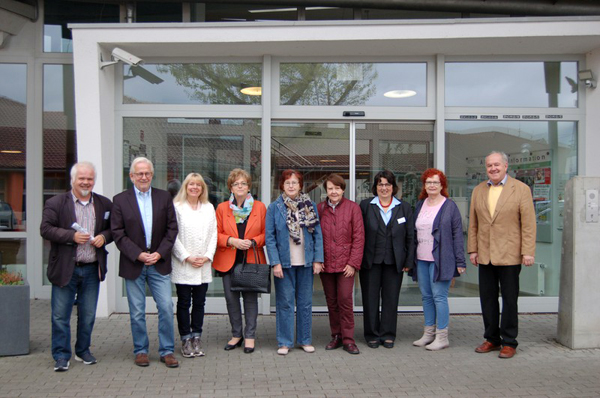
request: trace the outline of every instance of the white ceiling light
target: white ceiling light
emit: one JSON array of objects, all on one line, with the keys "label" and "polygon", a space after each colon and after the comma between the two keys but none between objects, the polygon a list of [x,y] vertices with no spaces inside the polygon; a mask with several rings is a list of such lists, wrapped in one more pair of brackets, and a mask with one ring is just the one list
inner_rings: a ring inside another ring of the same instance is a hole
[{"label": "white ceiling light", "polygon": [[[293,12],[297,11],[297,8],[293,7],[295,8],[281,8],[265,9],[247,10],[251,13],[262,13],[283,12]],[[335,9],[338,7],[306,7],[306,11],[317,10]]]},{"label": "white ceiling light", "polygon": [[417,94],[416,91],[410,90],[393,90],[385,93],[384,94],[385,97],[392,98],[406,98],[414,96]]}]

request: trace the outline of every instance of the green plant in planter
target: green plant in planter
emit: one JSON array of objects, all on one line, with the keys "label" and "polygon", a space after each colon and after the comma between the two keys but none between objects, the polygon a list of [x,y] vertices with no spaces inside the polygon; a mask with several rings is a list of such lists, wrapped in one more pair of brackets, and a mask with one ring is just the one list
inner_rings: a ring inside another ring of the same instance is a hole
[{"label": "green plant in planter", "polygon": [[4,271],[0,271],[0,285],[23,285],[24,281],[21,273],[17,273]]}]

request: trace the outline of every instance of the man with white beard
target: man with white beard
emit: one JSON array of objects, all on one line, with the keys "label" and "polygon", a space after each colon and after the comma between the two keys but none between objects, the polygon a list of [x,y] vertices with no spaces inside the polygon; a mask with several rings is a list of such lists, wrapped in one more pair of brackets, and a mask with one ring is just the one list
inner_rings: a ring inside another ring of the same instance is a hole
[{"label": "man with white beard", "polygon": [[47,276],[52,285],[52,354],[55,361],[54,371],[68,371],[72,354],[71,345],[70,321],[73,305],[77,296],[78,317],[75,359],[87,365],[94,365],[97,361],[90,351],[92,330],[95,321],[100,282],[105,279],[107,254],[105,246],[113,241],[110,226],[110,215],[113,203],[107,198],[92,192],[95,184],[96,172],[94,165],[89,162],[79,162],[71,168],[71,190],[53,197],[45,203],[40,230],[42,237],[52,242],[48,264]]}]

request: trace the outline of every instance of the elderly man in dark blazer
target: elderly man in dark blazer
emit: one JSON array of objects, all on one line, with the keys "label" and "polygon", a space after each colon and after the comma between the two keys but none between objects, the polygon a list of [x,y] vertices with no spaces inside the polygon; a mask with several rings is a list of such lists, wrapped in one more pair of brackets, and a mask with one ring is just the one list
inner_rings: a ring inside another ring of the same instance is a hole
[{"label": "elderly man in dark blazer", "polygon": [[[484,334],[485,341],[474,350],[480,354],[500,350],[499,358],[511,358],[516,354],[518,327],[518,311],[519,277],[521,265],[530,266],[534,264],[536,241],[536,219],[532,195],[529,186],[507,175],[508,159],[506,153],[493,151],[484,159],[489,180],[479,184],[472,193],[467,248],[472,264],[479,267],[479,282],[480,298],[485,329]],[[502,312],[501,323],[498,298],[499,290],[502,298]]]},{"label": "elderly man in dark blazer", "polygon": [[47,275],[52,285],[52,355],[55,361],[54,371],[67,371],[70,365],[69,361],[72,355],[71,344],[70,322],[72,310],[76,296],[78,311],[77,336],[75,347],[75,359],[87,365],[96,364],[96,359],[90,352],[92,330],[95,321],[100,282],[104,280],[107,270],[107,253],[105,246],[113,240],[110,225],[111,201],[105,197],[92,192],[95,184],[96,173],[94,165],[88,162],[81,162],[74,165],[71,170],[71,180],[72,190],[49,199],[45,204],[40,230],[42,237],[50,241],[51,247],[48,264]]},{"label": "elderly man in dark blazer", "polygon": [[132,163],[130,170],[130,178],[135,186],[113,197],[114,206],[111,222],[113,236],[120,253],[119,275],[125,279],[128,300],[136,366],[149,366],[148,354],[149,346],[145,317],[146,283],[157,306],[159,317],[158,333],[160,361],[170,368],[180,365],[174,355],[174,326],[171,282],[170,278],[171,266],[171,252],[178,232],[176,216],[170,194],[166,191],[151,187],[154,170],[152,162],[145,157],[137,157]]}]

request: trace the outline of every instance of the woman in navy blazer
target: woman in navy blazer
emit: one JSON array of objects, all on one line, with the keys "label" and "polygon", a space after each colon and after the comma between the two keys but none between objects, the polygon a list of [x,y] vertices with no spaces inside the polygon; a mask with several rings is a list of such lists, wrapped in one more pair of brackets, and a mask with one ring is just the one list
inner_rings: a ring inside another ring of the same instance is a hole
[{"label": "woman in navy blazer", "polygon": [[369,347],[376,348],[381,344],[388,348],[393,348],[397,330],[397,309],[403,273],[413,267],[413,247],[414,225],[411,205],[396,198],[398,190],[394,174],[390,171],[384,170],[375,175],[372,190],[374,197],[362,201],[360,205],[363,217],[365,234],[364,254],[361,269],[359,274],[363,301],[364,336]]},{"label": "woman in navy blazer", "polygon": [[417,244],[415,248],[415,262],[416,272],[412,272],[413,279],[418,282],[422,297],[425,322],[423,337],[412,344],[433,351],[449,347],[448,334],[449,314],[448,295],[451,279],[465,272],[466,266],[464,251],[464,242],[461,216],[458,207],[452,200],[448,199],[446,176],[440,170],[431,168],[422,173],[421,179],[423,186],[415,212],[415,231],[417,238]]}]

